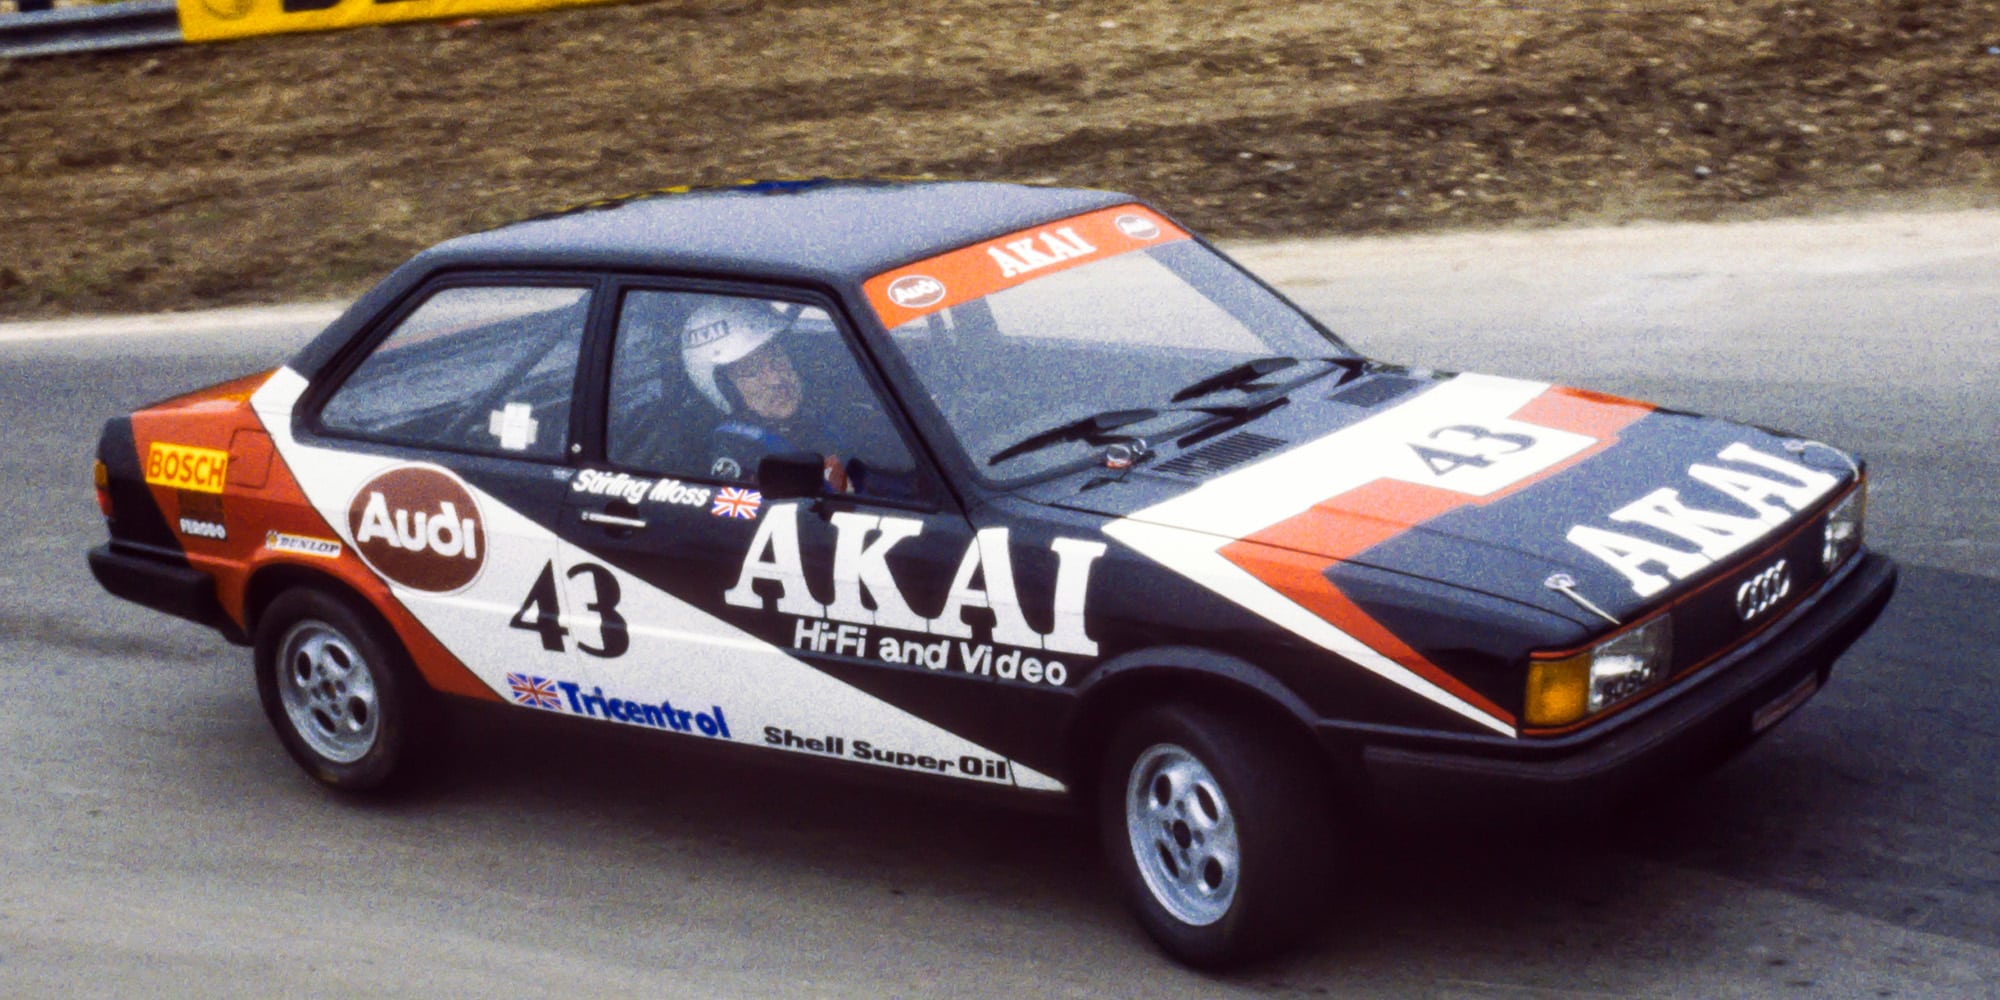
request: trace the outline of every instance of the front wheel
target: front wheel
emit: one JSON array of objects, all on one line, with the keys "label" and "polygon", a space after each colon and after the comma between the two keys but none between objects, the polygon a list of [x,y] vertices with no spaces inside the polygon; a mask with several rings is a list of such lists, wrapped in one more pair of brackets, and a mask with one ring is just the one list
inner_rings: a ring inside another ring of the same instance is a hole
[{"label": "front wheel", "polygon": [[347,602],[320,590],[302,589],[285,592],[273,601],[259,620],[255,645],[256,673],[261,705],[288,753],[314,778],[335,788],[356,793],[383,789],[407,776],[428,732],[428,691],[415,679],[393,637]]},{"label": "front wheel", "polygon": [[1277,951],[1308,930],[1321,905],[1336,851],[1325,786],[1309,755],[1236,718],[1182,706],[1162,706],[1135,716],[1113,739],[1099,782],[1100,826],[1107,856],[1140,923],[1164,950],[1190,965],[1213,968],[1236,964]]}]

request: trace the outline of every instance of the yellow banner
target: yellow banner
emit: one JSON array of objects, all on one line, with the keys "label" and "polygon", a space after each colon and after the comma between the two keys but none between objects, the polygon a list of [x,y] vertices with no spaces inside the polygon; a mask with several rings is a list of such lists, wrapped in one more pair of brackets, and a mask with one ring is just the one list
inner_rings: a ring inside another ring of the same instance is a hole
[{"label": "yellow banner", "polygon": [[335,30],[382,23],[517,14],[611,2],[616,0],[178,0],[178,14],[184,38],[189,42],[221,40],[280,33]]}]

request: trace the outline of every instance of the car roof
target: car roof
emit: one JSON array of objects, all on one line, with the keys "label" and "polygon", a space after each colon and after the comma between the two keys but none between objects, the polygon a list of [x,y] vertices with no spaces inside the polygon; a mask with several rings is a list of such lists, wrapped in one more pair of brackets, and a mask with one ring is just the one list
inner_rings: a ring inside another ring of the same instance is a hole
[{"label": "car roof", "polygon": [[844,284],[938,253],[1053,219],[1134,200],[1114,192],[978,182],[808,180],[759,183],[610,200],[454,239],[418,256],[428,270],[442,264],[662,269]]},{"label": "car roof", "polygon": [[910,262],[1050,220],[1136,200],[1116,192],[985,182],[837,180],[751,182],[729,187],[671,190],[604,200],[449,240],[417,254],[364,294],[289,361],[291,368],[313,378],[375,317],[435,273],[463,269],[506,268],[664,271],[853,287],[870,276]]}]

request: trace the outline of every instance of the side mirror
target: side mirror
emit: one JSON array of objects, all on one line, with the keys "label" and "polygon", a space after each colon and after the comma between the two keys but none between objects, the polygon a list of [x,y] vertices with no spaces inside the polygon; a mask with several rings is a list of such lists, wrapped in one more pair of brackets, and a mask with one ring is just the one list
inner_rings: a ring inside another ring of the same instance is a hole
[{"label": "side mirror", "polygon": [[757,467],[757,487],[766,502],[788,499],[817,497],[824,491],[825,461],[823,455],[807,452],[789,452],[763,456]]}]

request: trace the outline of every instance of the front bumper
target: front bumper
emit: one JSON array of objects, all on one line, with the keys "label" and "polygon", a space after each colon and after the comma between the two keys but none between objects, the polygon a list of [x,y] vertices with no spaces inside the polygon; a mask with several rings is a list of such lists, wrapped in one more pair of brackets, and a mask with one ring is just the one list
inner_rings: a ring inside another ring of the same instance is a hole
[{"label": "front bumper", "polygon": [[[1514,807],[1608,802],[1622,797],[1641,785],[1719,763],[1808,699],[1827,678],[1832,665],[1877,618],[1894,593],[1899,571],[1891,558],[1864,551],[1813,599],[1792,610],[1788,618],[1722,659],[1600,725],[1558,738],[1453,737],[1444,745],[1373,744],[1360,751],[1364,772],[1373,787],[1428,800],[1463,802],[1494,797]],[[1330,744],[1337,733],[1322,733]]]}]

